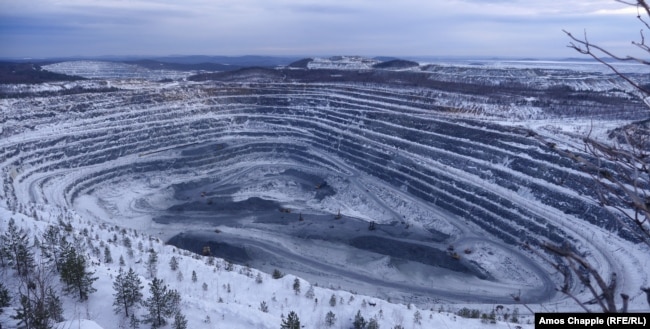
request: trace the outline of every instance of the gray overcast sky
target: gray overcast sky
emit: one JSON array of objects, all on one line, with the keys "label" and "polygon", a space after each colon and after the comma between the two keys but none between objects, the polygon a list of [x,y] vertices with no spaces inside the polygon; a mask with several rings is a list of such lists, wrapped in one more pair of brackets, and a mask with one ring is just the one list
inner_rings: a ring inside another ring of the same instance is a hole
[{"label": "gray overcast sky", "polygon": [[122,55],[283,55],[450,56],[580,57],[577,53],[567,48],[568,39],[560,30],[567,29],[579,35],[586,29],[591,40],[624,54],[634,54],[630,41],[639,39],[640,22],[635,19],[637,9],[609,0],[327,0],[58,0],[0,0],[0,57],[32,57]]}]

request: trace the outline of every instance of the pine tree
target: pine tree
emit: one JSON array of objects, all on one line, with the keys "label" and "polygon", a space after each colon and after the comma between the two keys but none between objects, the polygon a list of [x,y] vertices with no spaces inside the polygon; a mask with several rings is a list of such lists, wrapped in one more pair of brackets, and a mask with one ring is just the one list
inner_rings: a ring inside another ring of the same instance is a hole
[{"label": "pine tree", "polygon": [[18,228],[15,224],[15,220],[11,218],[8,223],[7,229],[3,236],[3,244],[1,248],[3,251],[3,258],[6,257],[8,262],[15,268],[18,275],[25,277],[27,277],[30,271],[34,266],[34,256],[29,245],[29,240],[27,232],[22,228]]},{"label": "pine tree", "polygon": [[172,325],[172,328],[175,329],[187,329],[187,321],[184,315],[183,315],[179,312],[177,312],[174,317],[174,321]]},{"label": "pine tree", "polygon": [[19,300],[20,304],[15,310],[15,315],[11,316],[12,319],[17,320],[17,329],[47,328],[39,321],[38,321],[35,310],[38,308],[29,297],[21,292],[19,296]]},{"label": "pine tree", "polygon": [[296,279],[295,277],[293,285],[293,289],[296,295],[300,294],[301,289],[300,286],[300,281],[297,277]]},{"label": "pine tree", "polygon": [[354,329],[365,329],[367,324],[366,320],[364,318],[360,313],[360,309],[355,316],[355,318],[353,322],[353,325]]},{"label": "pine tree", "polygon": [[328,327],[332,327],[334,324],[336,320],[336,318],[335,314],[331,311],[329,311],[326,315],[325,319],[325,323]]},{"label": "pine tree", "polygon": [[380,327],[378,322],[375,318],[371,318],[368,322],[367,327],[365,328],[370,329],[379,329]]},{"label": "pine tree", "polygon": [[94,272],[87,271],[86,259],[82,254],[78,254],[75,248],[68,248],[64,256],[64,261],[62,265],[60,275],[64,285],[63,290],[67,293],[78,293],[80,302],[88,299],[88,295],[96,291],[96,289],[92,287],[93,282],[99,278],[93,276]]},{"label": "pine tree", "polygon": [[126,273],[120,268],[118,275],[113,283],[113,289],[115,290],[113,306],[116,314],[124,310],[126,318],[129,318],[129,309],[140,304],[143,296],[142,291],[143,287],[139,278],[131,267]]},{"label": "pine tree", "polygon": [[414,314],[414,323],[420,325],[421,323],[422,317],[420,312],[418,311],[417,310]]},{"label": "pine tree", "polygon": [[263,279],[260,273],[258,271],[258,273],[255,279],[255,282],[259,284],[263,283]]},{"label": "pine tree", "polygon": [[337,301],[335,296],[333,293],[329,301],[330,306],[334,307],[335,306],[336,306]]},{"label": "pine tree", "polygon": [[305,294],[305,297],[309,299],[313,299],[315,296],[315,294],[313,286],[310,285],[310,286]]},{"label": "pine tree", "polygon": [[45,306],[48,314],[50,318],[56,322],[61,322],[65,320],[63,316],[63,306],[61,300],[52,288],[48,287],[45,301],[46,305]]},{"label": "pine tree", "polygon": [[5,267],[9,264],[10,259],[7,248],[5,247],[9,244],[6,241],[6,237],[3,233],[3,235],[0,235],[0,267]]},{"label": "pine tree", "polygon": [[0,314],[2,314],[3,308],[9,306],[11,301],[11,297],[7,288],[0,282]]},{"label": "pine tree", "polygon": [[195,271],[193,269],[191,279],[193,283],[196,283],[198,279],[197,280],[197,275]]},{"label": "pine tree", "polygon": [[301,327],[299,319],[297,315],[294,311],[290,311],[286,319],[283,320],[281,324],[281,329],[301,329]]},{"label": "pine tree", "polygon": [[[18,274],[24,277],[27,277],[35,265],[34,255],[26,240],[19,240],[16,246],[15,263],[15,267]],[[27,238],[26,234],[24,237]]]},{"label": "pine tree", "polygon": [[165,303],[166,305],[165,297],[167,293],[167,289],[162,280],[155,278],[149,283],[150,297],[142,303],[148,309],[149,313],[145,317],[143,322],[152,324],[153,329],[166,325],[165,314]]},{"label": "pine tree", "polygon": [[110,249],[108,246],[105,246],[104,251],[104,262],[109,264],[113,262],[113,261]]},{"label": "pine tree", "polygon": [[265,313],[268,313],[268,306],[266,302],[264,301],[263,300],[260,304],[259,310]]},{"label": "pine tree", "polygon": [[153,329],[158,328],[167,324],[166,318],[170,317],[175,314],[180,310],[180,294],[174,290],[169,290],[162,280],[155,278],[149,283],[150,297],[142,303],[148,311],[143,322],[147,323],[151,323]]},{"label": "pine tree", "polygon": [[127,247],[125,248],[130,248],[132,247],[132,243],[130,238],[127,236],[126,235],[123,239],[123,246]]},{"label": "pine tree", "polygon": [[45,260],[55,268],[57,272],[60,271],[60,267],[62,262],[62,256],[68,242],[62,237],[60,227],[50,225],[43,234],[41,244],[40,246],[41,252]]},{"label": "pine tree", "polygon": [[178,262],[177,258],[174,256],[172,256],[169,263],[170,267],[170,268],[172,271],[176,271],[177,270],[179,265]]},{"label": "pine tree", "polygon": [[120,255],[119,260],[119,266],[121,267],[125,266],[125,261],[122,255]]},{"label": "pine tree", "polygon": [[156,277],[157,273],[157,269],[158,257],[156,252],[152,250],[149,255],[146,265],[147,265],[147,271],[149,275],[149,277],[153,278]]},{"label": "pine tree", "polygon": [[133,329],[137,329],[139,328],[140,320],[134,315],[136,314],[131,314],[130,318],[129,319],[129,328]]}]

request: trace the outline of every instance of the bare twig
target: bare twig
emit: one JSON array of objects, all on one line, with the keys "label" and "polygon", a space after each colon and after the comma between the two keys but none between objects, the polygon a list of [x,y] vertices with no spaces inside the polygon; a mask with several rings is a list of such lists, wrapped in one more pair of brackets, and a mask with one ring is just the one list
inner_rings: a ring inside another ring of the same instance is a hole
[{"label": "bare twig", "polygon": [[650,62],[642,59],[630,56],[621,57],[614,54],[599,46],[590,43],[586,38],[583,40],[577,38],[567,31],[563,30],[574,42],[572,42],[567,46],[579,52],[579,53],[591,56],[593,59],[606,66],[618,76],[623,79],[638,90],[645,94],[650,94],[650,91],[634,81],[620,71],[612,65],[603,60],[600,54],[594,53],[591,49],[595,49],[612,58],[619,61],[634,61],[646,65],[650,65]]}]

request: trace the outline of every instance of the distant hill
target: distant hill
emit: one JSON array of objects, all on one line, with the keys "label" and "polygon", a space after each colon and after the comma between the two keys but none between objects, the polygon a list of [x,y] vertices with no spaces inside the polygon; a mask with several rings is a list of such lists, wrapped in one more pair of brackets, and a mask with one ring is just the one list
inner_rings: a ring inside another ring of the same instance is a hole
[{"label": "distant hill", "polygon": [[312,58],[306,58],[293,62],[288,65],[288,67],[293,68],[302,68],[307,69],[309,64],[310,63],[314,61],[314,59]]},{"label": "distant hill", "polygon": [[379,63],[378,63],[372,66],[375,68],[384,69],[403,69],[420,66],[419,65],[419,63],[413,61],[398,59],[392,59],[394,60],[390,60]]},{"label": "distant hill", "polygon": [[398,59],[400,59],[395,57],[379,56],[375,56],[377,57],[373,57],[373,59],[379,61],[384,62]]},{"label": "distant hill", "polygon": [[29,63],[0,62],[0,84],[33,84],[51,81],[70,81],[83,80],[84,78],[80,77],[56,73],[43,70],[39,64]]},{"label": "distant hill", "polygon": [[164,62],[156,60],[150,60],[125,61],[124,63],[141,66],[153,70],[165,70],[188,71],[230,71],[240,69],[244,66],[225,64],[204,62],[202,63],[184,63]]},{"label": "distant hill", "polygon": [[156,57],[152,57],[151,59],[159,62],[183,64],[198,64],[213,63],[243,67],[250,67],[254,66],[261,67],[268,67],[285,66],[295,61],[300,59],[300,57],[286,57],[264,56],[254,56],[250,55],[246,56],[209,56],[196,55],[192,56],[178,56]]},{"label": "distant hill", "polygon": [[274,81],[278,82],[284,80],[283,72],[278,70],[260,67],[247,67],[234,71],[210,73],[206,73],[195,75],[188,77],[188,80],[193,81],[221,81],[225,82],[232,81],[261,82],[270,82]]}]

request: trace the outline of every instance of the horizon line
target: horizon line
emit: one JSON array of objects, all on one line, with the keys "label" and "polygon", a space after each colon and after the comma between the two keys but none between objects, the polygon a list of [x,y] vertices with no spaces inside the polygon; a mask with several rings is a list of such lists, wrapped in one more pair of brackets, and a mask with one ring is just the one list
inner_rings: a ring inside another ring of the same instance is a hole
[{"label": "horizon line", "polygon": [[[376,58],[413,59],[436,59],[440,60],[445,59],[474,60],[519,60],[523,61],[528,60],[534,61],[549,60],[569,60],[588,61],[598,62],[590,57],[542,56],[538,57],[524,56],[505,56],[483,55],[399,55],[352,55],[348,54],[310,55],[280,55],[258,54],[230,55],[216,55],[194,54],[189,55],[175,54],[168,54],[166,55],[76,55],[54,56],[0,56],[0,61],[47,61],[58,60],[95,60],[118,61],[137,59],[147,59],[184,58],[200,57],[211,58],[234,58],[259,57],[283,59],[296,58],[296,59],[315,58],[329,58],[338,56],[349,57]],[[603,60],[615,60],[608,57]]]}]

